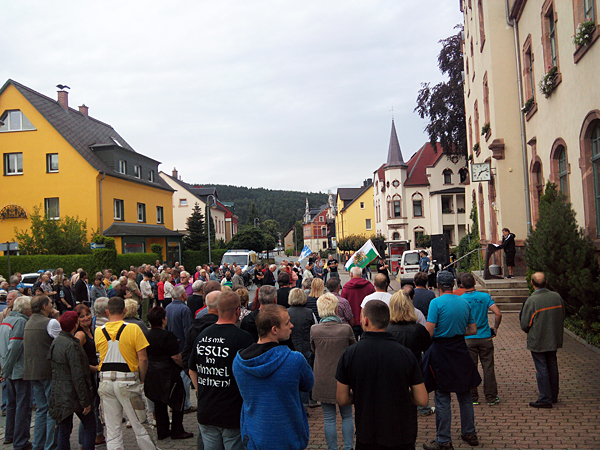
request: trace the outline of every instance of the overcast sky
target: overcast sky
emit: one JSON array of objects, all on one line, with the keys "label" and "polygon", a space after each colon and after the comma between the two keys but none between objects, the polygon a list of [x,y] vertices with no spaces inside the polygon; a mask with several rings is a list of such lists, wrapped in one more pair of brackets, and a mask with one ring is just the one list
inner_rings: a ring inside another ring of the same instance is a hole
[{"label": "overcast sky", "polygon": [[458,0],[368,0],[274,1],[254,0],[186,1],[31,1],[4,2],[0,25],[4,39],[0,51],[0,85],[10,78],[55,99],[57,83],[70,86],[69,106],[87,105],[91,116],[112,125],[135,150],[162,162],[160,169],[170,174],[175,166],[184,181],[321,192],[340,187],[358,186],[386,160],[393,108],[399,140],[406,161],[428,139],[423,130],[425,123],[413,111],[421,81],[439,82],[442,78],[437,67],[438,41],[455,33],[454,26],[462,21]]}]

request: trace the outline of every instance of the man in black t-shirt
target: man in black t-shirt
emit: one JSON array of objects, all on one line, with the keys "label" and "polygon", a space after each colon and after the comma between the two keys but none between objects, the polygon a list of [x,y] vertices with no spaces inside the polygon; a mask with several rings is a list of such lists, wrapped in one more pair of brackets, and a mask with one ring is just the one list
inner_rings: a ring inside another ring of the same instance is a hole
[{"label": "man in black t-shirt", "polygon": [[221,294],[218,301],[218,321],[204,330],[198,337],[189,359],[189,374],[197,391],[198,399],[197,416],[205,449],[222,448],[226,450],[243,449],[240,433],[240,416],[243,401],[232,371],[233,361],[238,351],[246,348],[254,343],[252,336],[235,325],[240,313],[240,296],[230,291]]},{"label": "man in black t-shirt", "polygon": [[339,278],[338,267],[338,262],[331,253],[328,257],[327,266],[327,267],[329,271],[329,276]]},{"label": "man in black t-shirt", "polygon": [[414,449],[417,436],[417,409],[413,402],[420,406],[426,406],[428,398],[419,364],[411,351],[396,342],[390,333],[385,332],[390,316],[388,307],[382,300],[370,300],[361,311],[361,324],[364,330],[360,341],[346,349],[339,360],[336,376],[337,382],[337,403],[343,406],[355,404],[356,450],[377,448]]}]

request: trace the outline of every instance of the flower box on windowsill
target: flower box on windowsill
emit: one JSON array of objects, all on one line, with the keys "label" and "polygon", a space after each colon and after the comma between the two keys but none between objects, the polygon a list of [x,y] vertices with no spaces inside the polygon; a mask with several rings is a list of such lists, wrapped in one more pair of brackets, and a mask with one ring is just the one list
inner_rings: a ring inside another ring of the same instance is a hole
[{"label": "flower box on windowsill", "polygon": [[558,66],[548,66],[548,70],[545,75],[541,79],[539,84],[540,92],[546,97],[544,98],[549,98],[559,84],[562,80],[562,75],[558,70]]},{"label": "flower box on windowsill", "polygon": [[595,26],[594,30],[592,31],[587,43],[579,45],[575,42],[576,49],[573,55],[574,63],[578,63],[581,58],[583,57],[598,38],[600,34],[599,27]]}]

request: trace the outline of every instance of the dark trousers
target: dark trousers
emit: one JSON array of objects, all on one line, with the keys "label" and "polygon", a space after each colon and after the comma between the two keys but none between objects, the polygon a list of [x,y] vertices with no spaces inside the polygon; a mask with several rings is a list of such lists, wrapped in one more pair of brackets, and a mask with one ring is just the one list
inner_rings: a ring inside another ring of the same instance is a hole
[{"label": "dark trousers", "polygon": [[379,444],[365,444],[357,440],[356,443],[356,450],[415,450],[415,444],[410,444],[390,447],[378,445]]},{"label": "dark trousers", "polygon": [[544,352],[535,352],[531,351],[536,370],[536,375],[539,393],[538,403],[549,403],[557,401],[559,390],[559,377],[556,351]]},{"label": "dark trousers", "polygon": [[185,431],[182,423],[183,421],[183,412],[174,410],[172,412],[172,421],[171,426],[169,426],[170,422],[168,412],[168,406],[164,403],[156,401],[155,403],[155,414],[157,431],[157,435],[160,440],[170,435],[175,436],[181,436]]},{"label": "dark trousers", "polygon": [[[355,325],[352,327],[356,341],[358,341],[363,332],[363,329],[361,325]],[[356,318],[355,319],[356,321]]]},{"label": "dark trousers", "polygon": [[[92,409],[88,414],[76,413],[80,420],[83,427],[83,438],[81,442],[83,450],[92,450],[95,448],[96,428],[96,421],[94,412]],[[58,431],[57,444],[57,450],[70,450],[70,438],[73,427],[73,414],[72,414],[61,422],[57,424]]]},{"label": "dark trousers", "polygon": [[[476,366],[478,365],[478,360],[480,360],[483,369],[484,389],[484,394],[487,402],[491,402],[496,399],[498,392],[494,366],[494,346],[492,338],[471,338],[465,340],[470,354]],[[474,402],[477,402],[479,398],[477,387],[476,387],[471,390],[471,395]]]}]

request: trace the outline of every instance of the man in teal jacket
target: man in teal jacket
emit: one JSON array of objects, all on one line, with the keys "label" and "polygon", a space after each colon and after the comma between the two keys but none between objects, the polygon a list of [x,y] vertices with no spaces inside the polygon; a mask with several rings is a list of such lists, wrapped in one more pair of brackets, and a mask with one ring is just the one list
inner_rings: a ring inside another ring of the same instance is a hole
[{"label": "man in teal jacket", "polygon": [[522,329],[527,333],[527,349],[531,351],[536,369],[536,375],[539,393],[538,400],[529,403],[529,406],[536,408],[552,408],[552,404],[558,402],[559,382],[559,377],[557,359],[557,349],[563,346],[563,325],[565,314],[565,309],[563,300],[559,294],[546,288],[546,278],[544,273],[538,272],[532,275],[531,281],[535,291],[526,301],[523,307],[520,324]]}]

